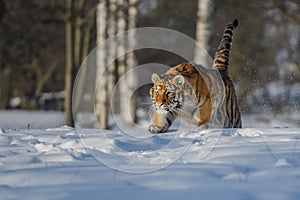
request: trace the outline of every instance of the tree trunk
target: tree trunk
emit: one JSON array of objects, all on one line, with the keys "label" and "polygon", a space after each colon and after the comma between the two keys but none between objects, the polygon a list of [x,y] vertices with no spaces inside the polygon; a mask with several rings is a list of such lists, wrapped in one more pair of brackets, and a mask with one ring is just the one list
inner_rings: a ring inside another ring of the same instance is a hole
[{"label": "tree trunk", "polygon": [[11,98],[12,92],[11,76],[12,74],[11,70],[9,67],[5,67],[0,74],[0,109],[5,109],[9,107],[9,102]]},{"label": "tree trunk", "polygon": [[[108,65],[108,96],[111,102],[108,102],[112,105],[110,106],[115,106],[115,99],[112,99],[112,93],[117,81],[117,62],[116,58],[118,57],[116,56],[117,50],[117,41],[111,40],[109,44],[108,51],[109,49],[108,56],[108,60],[113,61],[112,63],[107,63]],[[117,32],[117,22],[116,24],[117,18],[117,4],[116,0],[111,0],[109,1],[109,5],[108,28],[108,37],[113,37]]]},{"label": "tree trunk", "polygon": [[203,65],[205,67],[209,67],[210,64],[208,55],[209,47],[210,27],[209,23],[208,23],[211,10],[210,0],[198,0],[197,16],[196,35],[196,40],[200,46],[201,47],[197,46],[195,47],[194,60],[195,63]]},{"label": "tree trunk", "polygon": [[94,23],[95,18],[94,17],[90,17],[92,18],[88,19],[87,26],[82,36],[83,37],[82,48],[82,55],[81,60],[85,62],[82,63],[80,76],[77,77],[77,88],[76,92],[73,97],[73,113],[75,113],[77,114],[79,110],[80,104],[82,101],[82,97],[84,93],[84,85],[87,77],[87,66],[85,65],[89,65],[89,59],[85,60],[88,55],[89,51],[90,43],[90,37],[93,23]]},{"label": "tree trunk", "polygon": [[[99,74],[107,73],[101,77],[101,81],[97,80],[96,99],[96,113],[99,124],[99,128],[107,128],[107,124],[109,109],[109,104],[115,104],[117,99],[112,99],[112,93],[116,84],[117,78],[121,78],[119,83],[120,98],[119,98],[121,117],[124,122],[130,124],[134,123],[136,119],[135,103],[134,98],[130,98],[134,91],[135,81],[136,78],[133,73],[128,71],[129,67],[134,67],[136,64],[136,59],[134,53],[131,52],[124,56],[119,57],[116,61],[117,54],[124,52],[129,45],[134,46],[134,36],[130,38],[128,37],[121,38],[117,41],[111,41],[108,47],[104,49],[97,49],[97,76],[99,79]],[[106,0],[106,6],[104,1],[100,1],[97,11],[97,41],[98,43],[105,39],[105,32],[107,29],[107,36],[111,37],[118,33],[123,32],[128,28],[136,28],[136,15],[137,11],[136,4],[137,0]],[[129,5],[128,14],[126,17],[124,6]],[[114,60],[114,63],[107,63],[107,60]],[[105,66],[110,65],[106,73],[105,71]],[[108,13],[104,10],[107,6]],[[107,19],[108,24],[105,23],[105,19]],[[124,74],[125,76],[121,79]],[[109,102],[110,100],[114,102]]]},{"label": "tree trunk", "polygon": [[73,50],[73,66],[78,69],[80,67],[81,57],[82,38],[81,29],[82,22],[82,18],[80,12],[83,6],[84,2],[83,0],[76,0],[78,1],[74,1],[73,18],[72,23],[74,32],[74,36]]},{"label": "tree trunk", "polygon": [[64,103],[65,111],[65,121],[66,125],[70,126],[74,126],[74,121],[72,113],[72,85],[73,81],[72,72],[73,68],[72,51],[72,0],[66,0],[66,20],[65,24],[66,40],[66,58],[65,79],[65,99]]},{"label": "tree trunk", "polygon": [[39,100],[41,96],[44,89],[45,84],[47,83],[52,76],[54,72],[56,67],[55,63],[54,63],[49,66],[46,71],[42,71],[40,66],[39,65],[35,66],[37,69],[38,73],[36,73],[37,77],[37,81],[36,86],[35,95],[37,99],[38,100]]},{"label": "tree trunk", "polygon": [[[127,79],[122,75],[125,75],[127,70],[126,63],[127,56],[125,55],[124,55],[118,58],[118,73],[120,78],[119,80],[119,84],[120,100],[119,98],[120,106],[120,111],[121,117],[123,122],[128,122],[130,116],[128,116],[127,106],[127,102],[128,102],[126,98],[127,94]],[[124,32],[126,29],[126,16],[124,11],[125,11],[123,7],[125,2],[124,0],[118,0],[117,3],[118,3],[117,22],[117,29],[118,33]],[[125,52],[126,44],[126,38],[124,37],[119,37],[117,50],[119,56],[122,52],[124,53]]]},{"label": "tree trunk", "polygon": [[96,66],[97,70],[95,94],[95,113],[97,117],[98,123],[94,128],[105,129],[108,127],[108,105],[107,86],[106,75],[104,75],[106,66],[106,48],[100,48],[99,44],[106,39],[106,34],[107,24],[106,22],[108,1],[104,0],[100,0],[100,1],[97,7],[96,19],[97,33],[97,43],[98,45],[96,51]]},{"label": "tree trunk", "polygon": [[[133,96],[136,83],[136,77],[133,70],[130,70],[134,67],[136,67],[137,63],[136,58],[134,52],[128,52],[126,58],[126,84],[124,84],[124,95],[122,96],[126,101],[125,103],[121,100],[123,108],[122,113],[121,111],[121,116],[125,123],[129,124],[133,124],[136,120],[136,106],[135,97]],[[137,6],[137,4],[138,0],[127,0],[129,5],[128,14],[128,29],[132,29],[136,28]],[[127,38],[127,44],[130,49],[134,47],[135,45],[135,37],[136,36],[132,35],[128,37]]]}]

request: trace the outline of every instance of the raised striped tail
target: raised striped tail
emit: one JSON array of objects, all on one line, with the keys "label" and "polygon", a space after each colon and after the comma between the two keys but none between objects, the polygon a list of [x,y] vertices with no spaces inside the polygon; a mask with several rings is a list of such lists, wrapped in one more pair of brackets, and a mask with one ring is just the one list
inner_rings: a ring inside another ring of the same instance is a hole
[{"label": "raised striped tail", "polygon": [[228,70],[229,60],[230,53],[232,44],[233,35],[233,31],[238,25],[238,21],[236,18],[233,22],[227,25],[224,31],[222,39],[218,47],[217,51],[215,55],[213,68],[220,68]]}]

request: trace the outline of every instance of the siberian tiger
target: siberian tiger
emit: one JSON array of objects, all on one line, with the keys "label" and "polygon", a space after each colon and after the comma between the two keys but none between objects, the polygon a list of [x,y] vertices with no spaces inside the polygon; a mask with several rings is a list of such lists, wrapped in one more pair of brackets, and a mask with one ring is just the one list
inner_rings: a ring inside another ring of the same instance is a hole
[{"label": "siberian tiger", "polygon": [[[171,68],[164,74],[160,76],[156,74],[152,74],[152,81],[154,84],[149,92],[153,102],[154,114],[152,124],[148,127],[148,131],[153,134],[166,132],[176,117],[180,116],[190,122],[198,126],[204,125],[211,120],[214,105],[212,99],[209,86],[197,69],[196,65],[191,63],[183,63]],[[232,23],[228,24],[225,29],[220,43],[214,58],[213,69],[217,71],[218,75],[221,76],[225,92],[224,104],[225,104],[224,112],[225,120],[223,128],[241,128],[241,118],[234,86],[228,74],[229,56],[231,48],[233,35],[233,31],[238,25],[238,21],[236,18]]]}]

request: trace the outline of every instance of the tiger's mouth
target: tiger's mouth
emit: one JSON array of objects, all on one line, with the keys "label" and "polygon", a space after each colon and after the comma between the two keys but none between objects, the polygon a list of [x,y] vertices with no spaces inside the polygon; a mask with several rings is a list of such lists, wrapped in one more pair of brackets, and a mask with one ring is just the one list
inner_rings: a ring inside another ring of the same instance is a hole
[{"label": "tiger's mouth", "polygon": [[164,115],[171,111],[171,110],[168,106],[164,105],[159,105],[161,106],[155,105],[154,106],[154,107],[157,113],[159,114],[163,114]]},{"label": "tiger's mouth", "polygon": [[166,114],[170,112],[174,112],[178,111],[181,107],[181,104],[177,101],[178,102],[174,102],[174,103],[167,106],[168,105],[161,105],[159,106],[154,104],[154,106],[153,104],[154,108],[158,114]]},{"label": "tiger's mouth", "polygon": [[163,115],[167,115],[169,111],[170,110],[166,110],[158,109],[155,111],[159,114]]}]

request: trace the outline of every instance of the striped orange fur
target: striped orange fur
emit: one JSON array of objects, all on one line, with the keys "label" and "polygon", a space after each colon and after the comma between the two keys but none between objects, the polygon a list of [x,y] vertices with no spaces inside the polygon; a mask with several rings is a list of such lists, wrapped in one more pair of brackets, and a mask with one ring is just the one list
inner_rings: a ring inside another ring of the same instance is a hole
[{"label": "striped orange fur", "polygon": [[[186,120],[198,126],[205,125],[211,118],[213,110],[213,103],[210,95],[210,91],[207,84],[195,65],[191,63],[183,63],[169,69],[166,73],[161,76],[154,74],[152,76],[152,80],[154,85],[150,90],[150,94],[153,101],[154,114],[152,123],[147,130],[151,133],[162,133],[167,131],[176,117],[180,116]],[[214,59],[213,69],[218,70],[220,73],[224,85],[226,98],[225,102],[226,108],[226,117],[223,128],[241,128],[241,118],[234,86],[228,74],[229,58],[232,43],[233,31],[238,25],[238,20],[234,20],[233,23],[228,24],[225,29]]]}]

